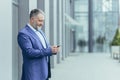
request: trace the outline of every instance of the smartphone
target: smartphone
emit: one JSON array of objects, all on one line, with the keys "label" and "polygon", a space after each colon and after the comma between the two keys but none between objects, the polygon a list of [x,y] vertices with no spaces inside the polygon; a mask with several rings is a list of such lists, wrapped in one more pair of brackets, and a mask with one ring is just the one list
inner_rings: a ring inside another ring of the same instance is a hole
[{"label": "smartphone", "polygon": [[60,47],[60,45],[57,45],[57,47]]}]

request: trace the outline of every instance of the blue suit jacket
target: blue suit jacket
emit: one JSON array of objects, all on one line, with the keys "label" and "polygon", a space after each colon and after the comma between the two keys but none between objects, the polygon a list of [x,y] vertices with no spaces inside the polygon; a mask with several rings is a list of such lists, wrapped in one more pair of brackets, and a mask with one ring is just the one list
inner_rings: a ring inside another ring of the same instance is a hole
[{"label": "blue suit jacket", "polygon": [[[23,29],[19,31],[18,36],[18,43],[22,51],[23,59],[22,77],[22,79],[20,80],[46,80],[46,79],[48,76],[48,67],[47,56],[51,56],[52,54],[52,52],[50,46],[46,40],[46,44],[47,48],[44,48],[40,40],[39,39],[39,38],[31,28],[27,25],[26,25],[24,29],[23,27]],[[42,33],[42,34],[45,39],[44,33]]]}]

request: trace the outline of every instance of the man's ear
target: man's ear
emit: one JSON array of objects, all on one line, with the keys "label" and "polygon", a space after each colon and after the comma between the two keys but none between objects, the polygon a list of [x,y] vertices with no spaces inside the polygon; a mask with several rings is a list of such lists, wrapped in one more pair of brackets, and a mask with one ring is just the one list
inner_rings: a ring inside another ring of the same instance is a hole
[{"label": "man's ear", "polygon": [[34,17],[33,17],[30,19],[33,24],[34,21]]}]

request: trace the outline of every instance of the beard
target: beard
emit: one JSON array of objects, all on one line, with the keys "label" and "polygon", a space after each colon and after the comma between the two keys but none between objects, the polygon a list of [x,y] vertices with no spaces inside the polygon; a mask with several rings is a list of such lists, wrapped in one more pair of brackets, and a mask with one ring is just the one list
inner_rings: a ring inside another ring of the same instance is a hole
[{"label": "beard", "polygon": [[38,31],[41,30],[42,26],[41,24],[39,27],[35,21],[33,24],[34,29]]}]

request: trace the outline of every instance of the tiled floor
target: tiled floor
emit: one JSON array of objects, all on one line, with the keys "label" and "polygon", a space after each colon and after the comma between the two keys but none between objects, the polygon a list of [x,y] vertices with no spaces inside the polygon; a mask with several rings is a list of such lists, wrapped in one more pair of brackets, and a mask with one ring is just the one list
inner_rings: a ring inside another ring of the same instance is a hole
[{"label": "tiled floor", "polygon": [[120,80],[120,62],[119,64],[118,60],[115,60],[110,57],[110,54],[106,53],[90,53],[92,54],[85,53],[87,54],[83,53],[85,54],[77,54],[70,56],[63,61],[59,64],[56,65],[54,69],[52,69],[52,78],[49,80]]}]

